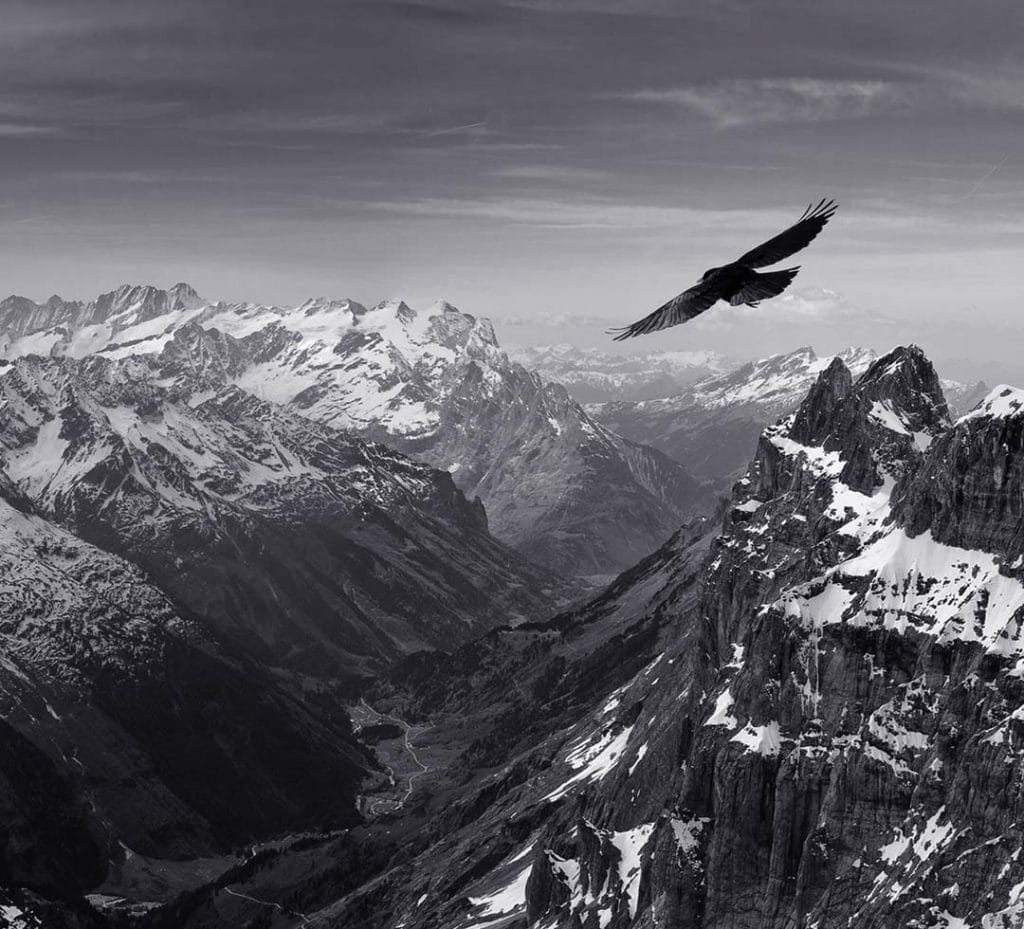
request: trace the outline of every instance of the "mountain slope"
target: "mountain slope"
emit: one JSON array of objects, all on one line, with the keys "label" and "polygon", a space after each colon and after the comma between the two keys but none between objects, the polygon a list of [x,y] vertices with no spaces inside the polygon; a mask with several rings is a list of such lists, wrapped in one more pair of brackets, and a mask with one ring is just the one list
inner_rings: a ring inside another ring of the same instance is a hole
[{"label": "mountain slope", "polygon": [[344,721],[328,726],[279,689],[270,676],[253,665],[230,658],[199,624],[182,614],[131,565],[84,542],[36,514],[25,497],[0,472],[0,742],[0,805],[6,827],[0,849],[0,884],[25,885],[63,900],[92,888],[104,878],[110,860],[122,857],[124,848],[165,858],[203,855],[283,831],[356,821],[355,793],[374,764]]},{"label": "mountain slope", "polygon": [[488,534],[485,515],[456,489],[449,476],[259,400],[234,386],[183,395],[140,359],[39,359],[19,359],[0,375],[0,454],[11,477],[42,509],[83,538],[134,561],[179,603],[266,665],[348,678],[363,675],[385,660],[417,648],[450,647],[496,624],[541,616],[556,593],[554,582],[512,555]]},{"label": "mountain slope", "polygon": [[232,385],[326,425],[379,441],[451,473],[459,489],[484,501],[493,534],[539,564],[563,574],[609,574],[623,569],[661,544],[681,521],[708,508],[707,491],[671,458],[599,427],[564,390],[511,361],[498,345],[491,325],[442,302],[419,314],[403,303],[384,303],[370,309],[351,301],[310,300],[295,308],[205,303],[185,284],[168,291],[126,286],[87,305],[53,300],[41,306],[14,297],[0,305],[0,333],[5,333],[4,356],[11,359],[28,352],[81,358],[92,353],[109,359],[159,355],[167,377],[184,394]]},{"label": "mountain slope", "polygon": [[236,336],[233,382],[278,402],[291,404],[316,421],[338,425],[389,445],[450,472],[459,488],[484,502],[494,534],[540,564],[564,574],[601,574],[624,568],[667,538],[679,521],[706,506],[706,493],[680,466],[651,449],[626,441],[595,424],[561,386],[546,382],[510,360],[499,347],[490,324],[442,303],[420,315],[404,304],[382,304],[370,310],[312,300],[292,311],[270,317],[250,307],[210,309],[198,324]]}]

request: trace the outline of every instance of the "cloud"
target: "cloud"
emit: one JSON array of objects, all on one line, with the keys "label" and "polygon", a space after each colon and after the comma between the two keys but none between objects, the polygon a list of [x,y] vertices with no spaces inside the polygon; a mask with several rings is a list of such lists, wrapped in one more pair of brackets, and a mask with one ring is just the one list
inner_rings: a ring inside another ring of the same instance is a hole
[{"label": "cloud", "polygon": [[753,325],[764,323],[775,329],[788,326],[802,327],[802,332],[813,326],[831,326],[854,322],[859,324],[888,325],[891,321],[888,317],[858,306],[839,293],[824,288],[806,287],[786,293],[758,307],[731,307],[719,306],[697,318],[690,325],[701,331],[708,332],[738,328],[747,330]]},{"label": "cloud", "polygon": [[557,329],[563,328],[578,329],[598,327],[603,328],[615,323],[614,317],[591,314],[572,313],[562,312],[560,313],[545,313],[541,315],[526,315],[508,314],[494,317],[495,324],[502,327],[517,328],[527,328],[532,330]]},{"label": "cloud", "polygon": [[[739,223],[733,210],[707,210],[685,207],[630,203],[599,199],[560,200],[551,198],[482,197],[478,198],[425,198],[405,200],[363,202],[359,205],[366,209],[390,213],[436,218],[488,220],[510,224],[552,228],[583,229],[637,230],[657,228],[735,229]],[[745,210],[743,216],[763,215],[767,226],[792,221],[792,217],[772,211]]]},{"label": "cloud", "polygon": [[57,127],[8,122],[0,122],[0,138],[29,138],[65,135],[64,131]]},{"label": "cloud", "polygon": [[500,168],[491,172],[492,176],[511,179],[559,183],[602,181],[607,180],[611,175],[606,171],[579,167],[529,164]]},{"label": "cloud", "polygon": [[320,133],[358,134],[384,131],[391,128],[394,120],[392,116],[380,113],[331,112],[311,114],[300,114],[292,112],[268,111],[251,111],[227,116],[221,114],[190,119],[189,125],[199,129],[224,128],[243,132]]},{"label": "cloud", "polygon": [[672,105],[691,110],[709,118],[721,129],[760,124],[801,123],[860,118],[876,112],[898,108],[907,102],[906,89],[898,85],[884,80],[843,80],[808,78],[748,79],[663,89],[647,89],[618,96],[633,101]]}]

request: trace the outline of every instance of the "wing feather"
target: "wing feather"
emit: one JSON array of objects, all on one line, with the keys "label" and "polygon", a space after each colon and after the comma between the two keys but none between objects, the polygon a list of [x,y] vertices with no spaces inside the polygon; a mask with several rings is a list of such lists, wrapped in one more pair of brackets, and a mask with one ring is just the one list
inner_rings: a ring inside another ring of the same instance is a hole
[{"label": "wing feather", "polygon": [[812,204],[796,223],[777,235],[746,253],[738,259],[736,263],[752,268],[758,268],[772,265],[790,256],[804,248],[818,235],[838,208],[838,204],[831,200],[822,199],[816,205]]},{"label": "wing feather", "polygon": [[618,341],[664,329],[688,321],[710,308],[721,296],[719,289],[714,283],[701,282],[680,294],[640,320],[626,327],[608,330],[609,333],[617,333],[613,340]]}]

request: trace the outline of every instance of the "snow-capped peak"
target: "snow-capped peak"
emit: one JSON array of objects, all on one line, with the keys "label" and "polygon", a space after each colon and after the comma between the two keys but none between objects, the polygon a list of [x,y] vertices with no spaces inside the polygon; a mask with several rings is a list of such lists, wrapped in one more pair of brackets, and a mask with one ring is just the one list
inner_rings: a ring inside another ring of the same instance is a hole
[{"label": "snow-capped peak", "polygon": [[353,319],[368,313],[367,308],[356,302],[347,298],[337,300],[321,296],[307,299],[293,311],[308,316],[316,315],[349,314]]}]

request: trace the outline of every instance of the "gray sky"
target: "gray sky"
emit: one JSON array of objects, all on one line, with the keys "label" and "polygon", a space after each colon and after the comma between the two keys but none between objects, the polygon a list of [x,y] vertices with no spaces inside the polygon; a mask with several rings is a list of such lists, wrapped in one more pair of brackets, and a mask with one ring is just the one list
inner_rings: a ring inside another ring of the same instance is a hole
[{"label": "gray sky", "polygon": [[694,281],[705,268],[729,260],[796,218],[809,200],[828,195],[842,202],[834,222],[804,254],[795,297],[753,310],[714,309],[694,323],[639,341],[636,348],[713,348],[749,355],[811,343],[822,351],[853,342],[884,349],[896,341],[917,341],[936,357],[960,356],[1007,365],[1020,353],[1024,186],[1024,9],[1018,3],[904,2],[584,0],[304,2],[163,0],[0,0],[0,290],[42,298],[53,292],[86,298],[125,281],[191,282],[206,296],[294,303],[314,293],[423,303],[444,296],[465,310],[492,317],[504,342],[574,341],[608,346],[605,325],[632,321]]}]

